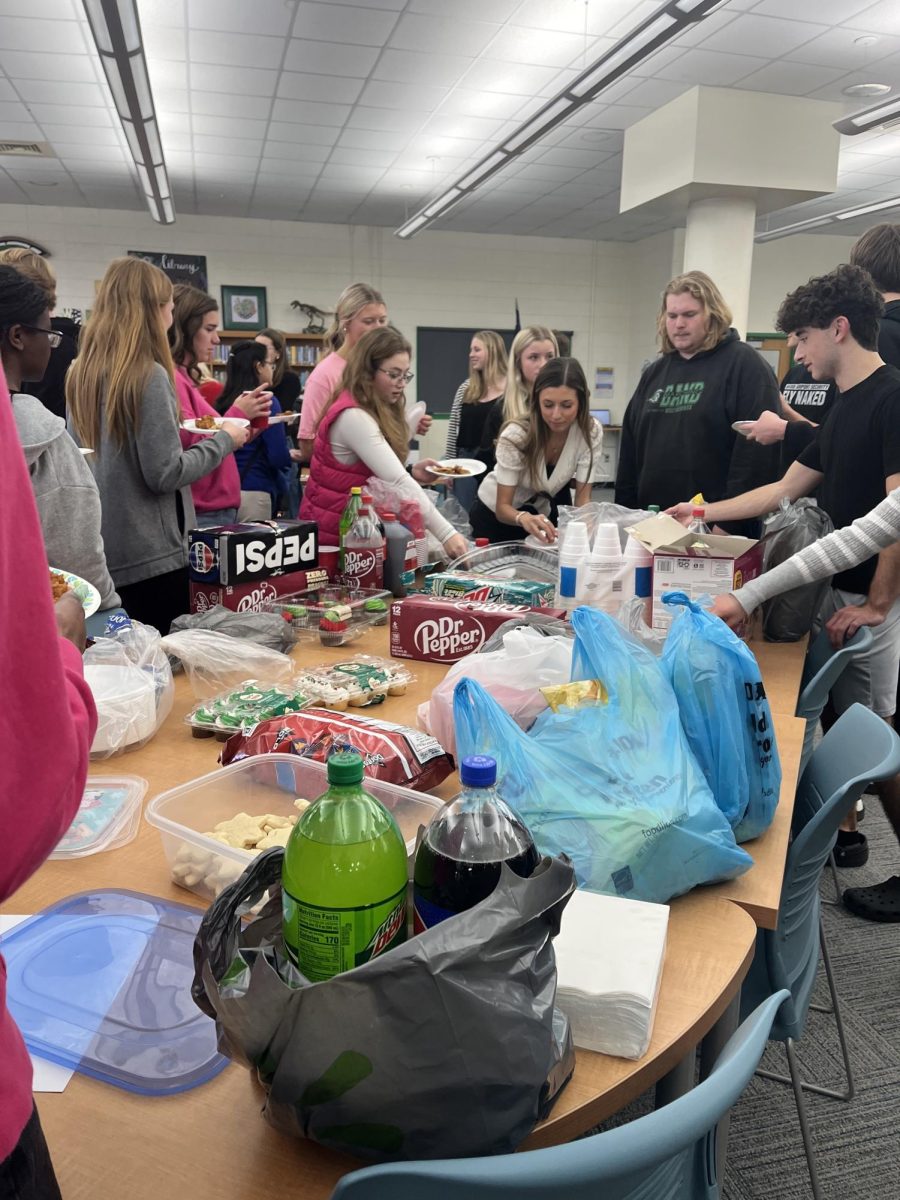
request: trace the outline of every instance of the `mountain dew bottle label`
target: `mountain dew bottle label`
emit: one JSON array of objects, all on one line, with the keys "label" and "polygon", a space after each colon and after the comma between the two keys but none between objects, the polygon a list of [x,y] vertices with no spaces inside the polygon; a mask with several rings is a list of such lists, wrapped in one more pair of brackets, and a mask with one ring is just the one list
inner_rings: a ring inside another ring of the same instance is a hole
[{"label": "mountain dew bottle label", "polygon": [[363,761],[356,751],[334,754],[327,762],[329,789],[305,811],[293,830],[285,850],[282,873],[283,938],[288,955],[310,981],[321,981],[360,965],[402,943],[406,939],[407,851],[392,815],[362,787]]}]

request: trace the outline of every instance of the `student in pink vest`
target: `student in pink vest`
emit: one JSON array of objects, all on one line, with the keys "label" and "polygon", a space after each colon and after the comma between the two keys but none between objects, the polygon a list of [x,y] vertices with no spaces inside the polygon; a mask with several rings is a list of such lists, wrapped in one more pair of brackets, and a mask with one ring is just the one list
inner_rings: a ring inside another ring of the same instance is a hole
[{"label": "student in pink vest", "polygon": [[374,475],[399,492],[419,501],[427,529],[441,542],[450,560],[466,552],[467,542],[438,512],[416,481],[428,482],[435,478],[427,468],[434,460],[425,460],[412,467],[412,478],[405,468],[409,432],[405,414],[404,385],[413,377],[409,371],[411,347],[403,335],[388,327],[369,332],[355,345],[348,356],[342,380],[343,389],[335,395],[321,416],[315,440],[309,478],[300,507],[300,518],[318,522],[321,544],[338,544],[340,516],[346,506],[351,486],[362,486]]}]

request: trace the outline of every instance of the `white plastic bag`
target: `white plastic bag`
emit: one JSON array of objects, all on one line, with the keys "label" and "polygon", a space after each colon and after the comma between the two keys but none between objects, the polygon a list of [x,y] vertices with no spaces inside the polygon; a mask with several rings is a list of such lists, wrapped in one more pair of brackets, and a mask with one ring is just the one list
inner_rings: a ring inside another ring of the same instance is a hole
[{"label": "white plastic bag", "polygon": [[163,649],[181,661],[188,676],[195,695],[198,699],[207,699],[250,678],[266,683],[280,683],[289,681],[293,672],[293,664],[288,656],[264,646],[210,630],[186,630],[169,634],[161,640]]},{"label": "white plastic bag", "polygon": [[504,636],[502,648],[486,653],[474,654],[452,665],[444,679],[433,691],[431,700],[418,708],[418,725],[434,736],[449,753],[456,755],[453,713],[453,693],[456,682],[462,677],[476,679],[520,726],[527,730],[538,714],[548,706],[539,689],[545,686],[566,683],[570,680],[573,641],[568,637],[547,636],[526,625],[509,630]]},{"label": "white plastic bag", "polygon": [[107,636],[97,639],[84,653],[84,674],[93,694],[98,712],[98,727],[91,749],[92,759],[102,759],[144,745],[158,730],[171,710],[174,698],[174,682],[170,665],[157,630],[123,616],[108,626]]}]

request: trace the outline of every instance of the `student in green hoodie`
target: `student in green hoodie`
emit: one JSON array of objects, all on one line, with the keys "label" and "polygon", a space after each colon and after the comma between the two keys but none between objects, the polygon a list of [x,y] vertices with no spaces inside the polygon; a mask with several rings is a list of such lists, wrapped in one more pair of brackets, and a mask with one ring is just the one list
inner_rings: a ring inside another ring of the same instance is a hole
[{"label": "student in green hoodie", "polygon": [[[651,503],[665,508],[686,496],[701,492],[707,501],[722,500],[779,478],[779,451],[751,445],[731,428],[735,421],[756,419],[765,411],[779,410],[779,385],[770,367],[731,327],[731,312],[715,283],[702,271],[691,271],[670,280],[664,291],[657,325],[662,354],[645,369],[627,408],[623,424],[615,493],[616,502],[632,509],[646,509]],[[732,532],[746,532],[738,525]]]}]

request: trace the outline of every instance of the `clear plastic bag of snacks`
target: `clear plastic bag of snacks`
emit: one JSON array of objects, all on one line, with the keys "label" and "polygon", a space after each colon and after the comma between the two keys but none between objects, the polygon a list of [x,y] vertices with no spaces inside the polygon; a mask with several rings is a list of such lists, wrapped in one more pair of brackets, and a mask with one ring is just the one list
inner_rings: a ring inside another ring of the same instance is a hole
[{"label": "clear plastic bag of snacks", "polygon": [[235,688],[228,689],[195,705],[185,718],[195,738],[217,736],[224,741],[235,732],[248,732],[263,720],[298,712],[317,702],[317,698],[305,692],[295,683],[287,685],[273,685],[249,678]]}]

